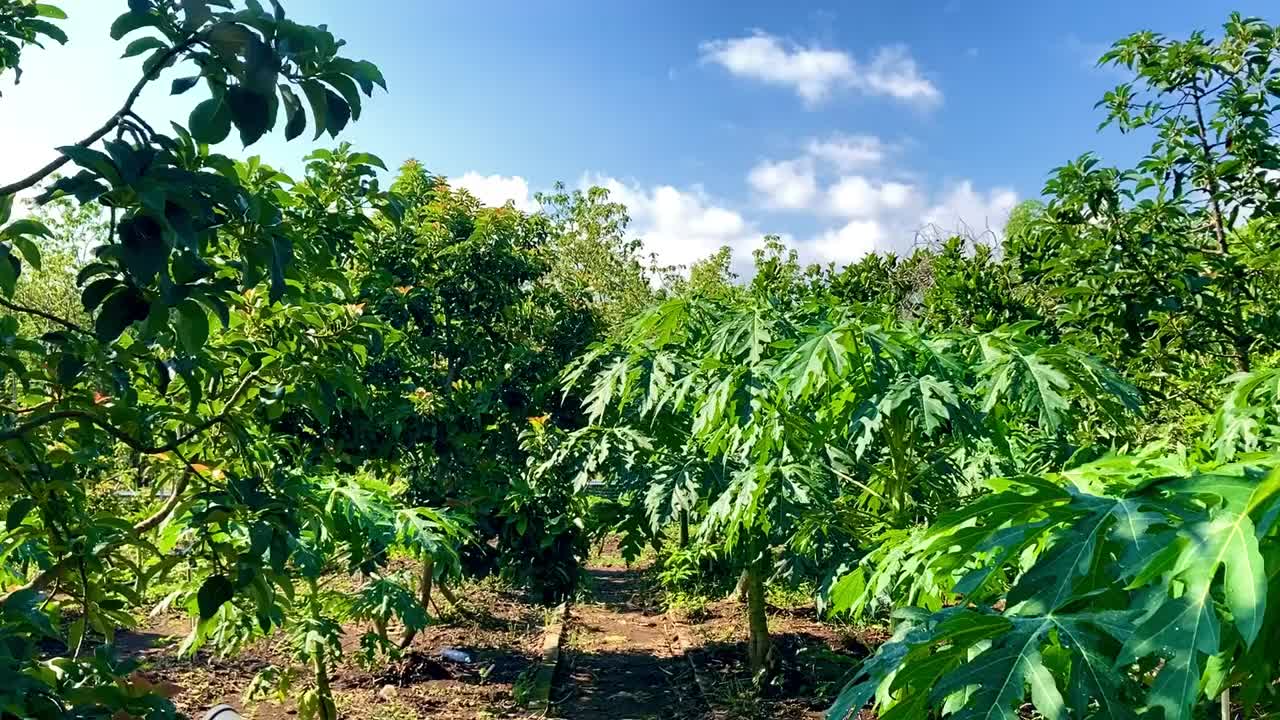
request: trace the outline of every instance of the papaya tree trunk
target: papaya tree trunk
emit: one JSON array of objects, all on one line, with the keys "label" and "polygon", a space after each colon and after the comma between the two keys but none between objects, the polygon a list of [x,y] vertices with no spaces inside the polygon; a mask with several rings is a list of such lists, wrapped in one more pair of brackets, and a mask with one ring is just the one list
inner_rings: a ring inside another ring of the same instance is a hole
[{"label": "papaya tree trunk", "polygon": [[748,588],[750,580],[750,571],[744,569],[740,575],[734,591],[733,595],[739,603],[747,603],[748,599]]},{"label": "papaya tree trunk", "polygon": [[749,657],[752,673],[758,685],[769,676],[770,669],[771,643],[768,627],[764,582],[767,569],[767,561],[762,558],[756,560],[748,567],[745,575],[747,588],[749,632]]},{"label": "papaya tree trunk", "polygon": [[475,614],[465,607],[442,578],[441,582],[436,584],[436,588],[439,592],[452,607],[453,611],[462,617],[468,619],[475,619]]},{"label": "papaya tree trunk", "polygon": [[430,604],[432,592],[434,573],[434,556],[428,554],[423,558],[422,569],[422,574],[420,584],[420,602],[424,609],[429,613]]},{"label": "papaya tree trunk", "polygon": [[683,509],[679,512],[680,530],[679,541],[681,550],[687,548],[689,544],[689,536],[690,532],[688,511]]},{"label": "papaya tree trunk", "polygon": [[327,668],[324,650],[320,649],[314,657],[314,678],[318,699],[318,715],[321,720],[337,720],[336,704],[333,699]]},{"label": "papaya tree trunk", "polygon": [[[425,612],[430,613],[429,605],[431,598],[434,573],[434,556],[425,553],[422,562],[422,572],[419,591],[420,595],[420,602]],[[399,645],[401,650],[407,649],[416,637],[417,630],[406,628]]]}]

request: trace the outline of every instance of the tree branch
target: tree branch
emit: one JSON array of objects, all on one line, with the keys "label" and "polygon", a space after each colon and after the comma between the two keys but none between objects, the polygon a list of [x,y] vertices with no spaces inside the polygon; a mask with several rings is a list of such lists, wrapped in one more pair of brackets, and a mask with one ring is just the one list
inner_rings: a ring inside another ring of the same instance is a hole
[{"label": "tree branch", "polygon": [[154,529],[167,520],[172,513],[179,505],[192,477],[202,477],[191,462],[179,452],[178,454],[185,466],[185,471],[178,480],[164,506],[151,516],[134,525],[133,529],[135,533],[141,534]]},{"label": "tree branch", "polygon": [[12,311],[27,314],[41,318],[61,326],[66,329],[87,335],[92,335],[87,330],[72,322],[61,318],[50,313],[37,309],[17,304],[0,297],[0,305]]},{"label": "tree branch", "polygon": [[[132,108],[147,85],[158,77],[173,59],[190,48],[199,35],[189,38],[184,42],[169,49],[165,55],[142,77],[129,94],[122,108],[113,115],[99,128],[86,138],[75,144],[76,147],[87,148],[96,143],[115,129],[122,119],[132,114]],[[13,195],[36,185],[68,163],[71,159],[64,154],[60,157],[23,179],[0,188],[0,197]]]},{"label": "tree branch", "polygon": [[124,432],[96,414],[85,410],[65,410],[52,413],[26,422],[0,434],[0,443],[20,438],[45,425],[64,420],[77,419],[91,422],[120,442],[137,452],[145,454],[156,454],[173,451],[192,438],[217,424],[227,421],[231,409],[247,389],[250,382],[258,376],[257,371],[247,375],[229,398],[222,412],[192,428],[187,432],[164,445],[150,446]]}]

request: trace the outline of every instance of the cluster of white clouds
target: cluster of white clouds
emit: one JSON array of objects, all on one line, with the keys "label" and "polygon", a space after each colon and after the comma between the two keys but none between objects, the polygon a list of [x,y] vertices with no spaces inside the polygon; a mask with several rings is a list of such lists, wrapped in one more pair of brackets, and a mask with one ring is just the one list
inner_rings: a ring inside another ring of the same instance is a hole
[{"label": "cluster of white clouds", "polygon": [[792,90],[810,107],[816,107],[838,90],[850,89],[869,95],[887,97],[924,106],[932,106],[941,103],[942,93],[933,82],[926,78],[905,46],[893,45],[879,48],[868,62],[860,62],[846,51],[801,45],[768,33],[758,31],[749,36],[707,41],[700,46],[701,60],[722,66],[732,74]]},{"label": "cluster of white clouds", "polygon": [[[1019,197],[1011,188],[980,189],[967,179],[951,183],[932,194],[915,181],[875,176],[875,163],[858,163],[866,172],[841,172],[851,167],[843,150],[866,139],[835,137],[810,141],[805,155],[787,160],[760,162],[745,178],[760,205],[776,212],[773,222],[787,225],[784,215],[803,217],[827,227],[813,235],[784,233],[710,193],[702,186],[647,185],[601,174],[583,175],[578,187],[600,186],[608,190],[612,200],[625,204],[632,219],[631,231],[644,242],[644,248],[663,264],[686,266],[729,245],[740,267],[748,263],[753,250],[762,246],[765,233],[781,234],[805,261],[850,263],[876,251],[908,252],[917,238],[955,232],[975,236],[1001,231]],[[537,209],[525,177],[469,174],[451,182],[467,189],[488,205],[499,206],[511,202],[523,210]],[[819,148],[841,148],[840,152],[825,154]]]},{"label": "cluster of white clouds", "polygon": [[[738,211],[710,196],[700,184],[682,188],[669,185],[645,186],[639,183],[599,174],[586,174],[580,178],[578,186],[583,189],[596,186],[608,189],[611,201],[624,204],[632,221],[631,232],[643,240],[645,253],[654,255],[660,264],[687,266],[716,252],[723,246],[735,248],[735,255],[740,261],[748,258],[751,250],[762,245],[764,231]],[[510,202],[519,209],[529,211],[537,210],[537,203],[531,194],[529,182],[522,176],[483,175],[469,171],[461,177],[449,179],[452,186],[465,189],[487,206],[500,207]]]},{"label": "cluster of white clouds", "polygon": [[509,201],[514,203],[516,208],[524,212],[533,212],[538,209],[538,205],[530,193],[530,185],[524,177],[519,176],[485,175],[475,172],[468,172],[457,178],[449,178],[450,185],[456,188],[465,189],[478,200],[487,206],[500,207]]},{"label": "cluster of white clouds", "polygon": [[848,262],[876,250],[905,251],[922,231],[934,229],[942,233],[958,232],[979,235],[989,230],[999,232],[1019,197],[1009,187],[982,191],[966,180],[953,183],[933,196],[920,183],[889,167],[888,158],[896,148],[872,136],[835,136],[808,140],[800,156],[782,160],[763,160],[748,172],[747,182],[760,206],[777,211],[803,212],[824,220],[843,222],[799,246],[811,256],[824,261]]},{"label": "cluster of white clouds", "polygon": [[723,246],[733,247],[738,261],[748,258],[751,250],[763,244],[763,233],[757,224],[710,196],[700,184],[681,189],[670,185],[648,187],[610,177],[591,175],[582,177],[580,185],[584,187],[597,186],[608,189],[611,200],[625,204],[632,220],[632,231],[643,240],[646,252],[654,254],[662,264],[687,266],[716,252]]},{"label": "cluster of white clouds", "polygon": [[[583,175],[579,185],[606,187],[612,199],[626,205],[632,218],[631,230],[663,264],[687,265],[729,245],[740,266],[749,262],[751,251],[761,246],[765,232],[779,234],[808,261],[848,263],[877,251],[908,252],[918,237],[958,232],[974,236],[1001,232],[1019,198],[1011,188],[980,189],[970,180],[959,179],[933,189],[900,167],[901,146],[873,135],[835,133],[798,142],[791,157],[760,159],[744,176],[751,210],[719,199],[697,184],[681,187],[666,184],[646,185],[606,175]],[[850,90],[925,107],[941,104],[942,94],[904,46],[887,46],[875,51],[865,63],[844,50],[801,45],[760,31],[748,36],[704,42],[699,48],[702,62],[720,65],[734,75],[794,91],[808,108],[815,107],[839,91]],[[512,201],[521,210],[537,209],[525,178],[471,173],[454,181],[490,206]],[[794,225],[797,219],[817,232],[785,233],[773,225]]]}]

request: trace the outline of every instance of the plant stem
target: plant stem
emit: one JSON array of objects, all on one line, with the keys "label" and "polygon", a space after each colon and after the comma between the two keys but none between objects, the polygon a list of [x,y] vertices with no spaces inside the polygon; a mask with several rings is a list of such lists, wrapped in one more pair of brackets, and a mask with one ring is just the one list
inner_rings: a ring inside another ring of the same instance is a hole
[{"label": "plant stem", "polygon": [[[420,583],[420,602],[425,612],[429,612],[434,572],[434,556],[425,552],[422,562],[422,573]],[[399,644],[401,650],[407,649],[415,638],[418,630],[406,628],[405,632]]]},{"label": "plant stem", "polygon": [[747,581],[749,636],[749,656],[752,673],[758,686],[764,683],[769,673],[769,661],[771,653],[771,640],[769,635],[764,584],[764,576],[767,571],[767,553],[759,557],[747,567]]},{"label": "plant stem", "polygon": [[332,693],[326,666],[324,650],[320,649],[314,657],[314,678],[319,702],[318,707],[320,720],[337,720],[336,706],[333,700]]}]

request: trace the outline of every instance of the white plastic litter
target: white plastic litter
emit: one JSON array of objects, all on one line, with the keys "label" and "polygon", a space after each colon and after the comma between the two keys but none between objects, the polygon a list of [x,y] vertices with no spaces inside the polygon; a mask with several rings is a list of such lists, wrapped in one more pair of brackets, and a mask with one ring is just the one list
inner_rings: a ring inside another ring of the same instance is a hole
[{"label": "white plastic litter", "polygon": [[469,664],[473,661],[468,653],[452,648],[443,648],[440,653],[441,657],[447,660],[463,664]]}]

